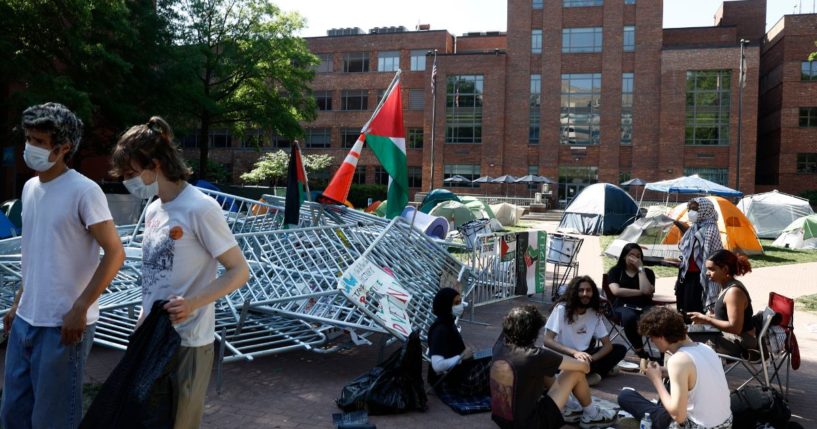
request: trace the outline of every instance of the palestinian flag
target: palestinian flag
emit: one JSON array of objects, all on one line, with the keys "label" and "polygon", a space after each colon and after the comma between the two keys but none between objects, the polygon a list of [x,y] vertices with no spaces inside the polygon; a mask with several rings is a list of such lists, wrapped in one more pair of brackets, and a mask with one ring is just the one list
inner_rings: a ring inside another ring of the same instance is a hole
[{"label": "palestinian flag", "polygon": [[387,195],[388,203],[386,217],[390,219],[400,215],[403,209],[407,205],[409,196],[407,174],[407,163],[402,111],[401,88],[399,78],[385,97],[381,107],[369,123],[368,127],[364,131],[366,143],[371,149],[390,177]]},{"label": "palestinian flag", "polygon": [[291,153],[288,166],[287,186],[285,202],[285,206],[284,221],[285,225],[298,225],[301,204],[305,201],[308,191],[308,183],[306,173],[302,161],[300,149],[297,142],[293,142],[291,148]]}]

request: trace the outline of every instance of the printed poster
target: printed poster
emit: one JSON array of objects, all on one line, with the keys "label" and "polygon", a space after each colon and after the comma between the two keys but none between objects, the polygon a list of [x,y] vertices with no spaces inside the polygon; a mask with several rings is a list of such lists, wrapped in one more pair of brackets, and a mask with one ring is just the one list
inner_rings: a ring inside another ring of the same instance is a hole
[{"label": "printed poster", "polygon": [[344,295],[358,307],[373,315],[378,323],[392,333],[402,338],[407,338],[412,331],[410,319],[407,310],[411,297],[410,293],[403,288],[392,274],[374,264],[365,257],[361,257],[357,260],[344,272],[339,281],[338,287]]}]

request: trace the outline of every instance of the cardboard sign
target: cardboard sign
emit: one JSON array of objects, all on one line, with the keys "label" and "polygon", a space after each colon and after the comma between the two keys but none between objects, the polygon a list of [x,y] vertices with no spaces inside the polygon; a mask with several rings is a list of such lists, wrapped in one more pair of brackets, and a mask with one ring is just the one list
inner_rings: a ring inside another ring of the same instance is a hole
[{"label": "cardboard sign", "polygon": [[403,338],[408,337],[412,330],[411,324],[407,310],[411,295],[398,282],[393,275],[363,257],[355,261],[343,274],[338,283],[338,287],[345,296],[358,307],[373,315],[378,323],[390,332]]}]

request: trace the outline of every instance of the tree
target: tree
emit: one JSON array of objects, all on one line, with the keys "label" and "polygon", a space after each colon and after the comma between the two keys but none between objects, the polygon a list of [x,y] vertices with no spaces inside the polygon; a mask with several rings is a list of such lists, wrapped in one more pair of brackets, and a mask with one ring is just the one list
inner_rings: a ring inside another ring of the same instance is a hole
[{"label": "tree", "polygon": [[[272,186],[276,186],[279,179],[286,178],[290,154],[281,149],[280,151],[264,153],[255,163],[252,171],[240,175],[241,180],[250,183],[268,183]],[[304,167],[309,173],[321,171],[331,166],[334,158],[329,155],[313,154],[303,156]]]},{"label": "tree", "polygon": [[[817,51],[810,53],[810,55],[808,57],[808,61],[816,61],[817,59]],[[817,42],[815,42],[816,47],[817,46]]]},{"label": "tree", "polygon": [[293,13],[283,13],[267,0],[184,0],[173,6],[175,38],[179,46],[180,63],[186,65],[193,80],[185,81],[187,85],[181,96],[182,106],[198,128],[201,174],[206,175],[210,129],[217,127],[227,128],[239,133],[257,129],[264,129],[277,135],[293,138],[303,134],[299,122],[315,119],[316,105],[308,85],[314,75],[312,68],[318,59],[309,52],[303,40],[293,34],[304,26],[303,18]]}]

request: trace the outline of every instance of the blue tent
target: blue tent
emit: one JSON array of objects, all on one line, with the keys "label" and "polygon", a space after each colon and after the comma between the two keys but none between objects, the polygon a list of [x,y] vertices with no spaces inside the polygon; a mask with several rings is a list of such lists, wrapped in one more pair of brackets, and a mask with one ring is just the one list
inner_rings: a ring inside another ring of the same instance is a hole
[{"label": "blue tent", "polygon": [[591,235],[602,235],[618,234],[627,226],[634,221],[638,212],[638,205],[627,192],[616,186],[608,183],[597,183],[584,188],[580,194],[572,201],[565,211],[558,228],[560,231]]},{"label": "blue tent", "polygon": [[6,215],[0,212],[0,239],[3,239],[20,235],[21,231],[15,227],[15,226],[9,219]]},{"label": "blue tent", "polygon": [[696,174],[689,176],[683,176],[678,178],[656,182],[647,183],[645,189],[666,193],[693,194],[698,194],[715,195],[725,197],[741,197],[743,193],[700,177]]}]

